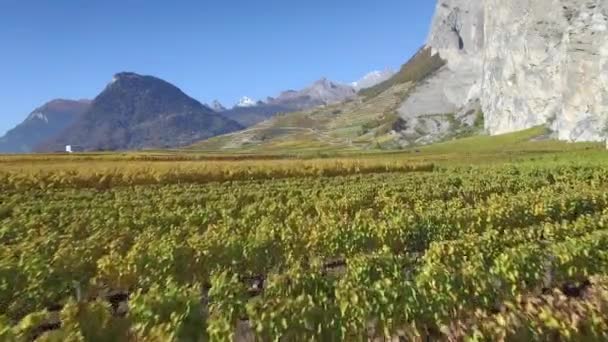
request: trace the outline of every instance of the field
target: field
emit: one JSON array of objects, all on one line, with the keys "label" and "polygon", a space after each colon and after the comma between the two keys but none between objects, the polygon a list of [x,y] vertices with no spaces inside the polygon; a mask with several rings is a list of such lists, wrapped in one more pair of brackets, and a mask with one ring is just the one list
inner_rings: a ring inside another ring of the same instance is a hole
[{"label": "field", "polygon": [[535,129],[498,137],[474,137],[417,149],[388,153],[350,154],[347,150],[322,158],[314,154],[290,155],[218,155],[188,151],[105,154],[19,156],[0,157],[0,341],[269,341],[361,341],[399,338],[411,341],[438,340],[607,340],[608,329],[608,153],[598,144],[569,144],[537,139],[544,131]]}]

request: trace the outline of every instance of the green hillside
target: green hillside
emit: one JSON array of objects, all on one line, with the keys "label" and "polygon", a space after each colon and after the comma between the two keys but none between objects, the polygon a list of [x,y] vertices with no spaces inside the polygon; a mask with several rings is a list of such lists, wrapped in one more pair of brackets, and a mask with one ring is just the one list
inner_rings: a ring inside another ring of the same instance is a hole
[{"label": "green hillside", "polygon": [[396,84],[376,96],[369,98],[360,97],[340,104],[322,107],[311,110],[280,115],[243,131],[216,137],[193,145],[192,149],[202,151],[235,152],[255,152],[262,153],[288,151],[295,152],[310,150],[365,150],[374,149],[391,140],[389,135],[393,125],[397,119],[396,108],[403,101],[413,83]]},{"label": "green hillside", "polygon": [[404,65],[398,73],[388,80],[370,88],[362,90],[356,98],[347,102],[306,111],[278,115],[266,121],[242,131],[213,138],[193,145],[192,149],[204,151],[274,153],[283,151],[297,153],[315,150],[320,151],[390,149],[397,147],[394,136],[390,134],[398,123],[397,107],[406,99],[410,90],[419,82],[443,66],[445,62],[436,55],[432,57],[430,49],[426,48],[421,50]]},{"label": "green hillside", "polygon": [[391,78],[377,85],[360,91],[359,94],[366,97],[373,97],[391,88],[392,86],[409,82],[416,83],[421,81],[442,67],[446,62],[440,58],[438,54],[432,55],[431,48],[425,47],[419,50],[408,62],[403,65],[399,71]]}]

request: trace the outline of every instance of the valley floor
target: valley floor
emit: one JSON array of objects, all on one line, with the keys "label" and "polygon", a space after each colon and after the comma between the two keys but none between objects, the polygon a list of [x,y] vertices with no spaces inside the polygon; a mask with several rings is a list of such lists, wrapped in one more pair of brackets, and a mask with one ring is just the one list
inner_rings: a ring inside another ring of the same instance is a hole
[{"label": "valley floor", "polygon": [[193,150],[111,154],[0,156],[0,317],[0,341],[207,341],[248,340],[329,341],[403,338],[414,341],[432,340],[606,340],[608,336],[608,153],[598,144],[568,144],[545,139],[543,128],[497,137],[474,137],[402,151],[372,151],[328,150],[321,153],[309,150],[227,154]]}]

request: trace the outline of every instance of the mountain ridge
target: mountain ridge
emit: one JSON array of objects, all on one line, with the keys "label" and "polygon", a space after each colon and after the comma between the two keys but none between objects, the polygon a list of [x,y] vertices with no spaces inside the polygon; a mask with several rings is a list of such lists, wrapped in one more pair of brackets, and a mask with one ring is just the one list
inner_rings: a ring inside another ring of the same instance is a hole
[{"label": "mountain ridge", "polygon": [[122,72],[116,74],[103,91],[95,98],[86,112],[74,123],[57,136],[38,146],[37,151],[47,151],[60,150],[63,145],[75,145],[84,150],[117,150],[151,148],[179,147],[215,135],[243,128],[235,122],[224,117],[207,106],[190,97],[173,85],[156,77],[141,75],[131,72]]},{"label": "mountain ridge", "polygon": [[69,126],[80,116],[87,110],[91,102],[90,100],[80,100],[54,99],[33,110],[19,125],[8,131],[4,136],[0,137],[0,153],[30,153],[40,144],[56,135]]},{"label": "mountain ridge", "polygon": [[287,90],[282,92],[276,97],[269,97],[264,101],[247,101],[247,106],[236,106],[221,113],[246,127],[249,127],[269,119],[278,114],[299,111],[332,104],[347,100],[355,96],[356,92],[352,87],[329,80],[325,78],[321,78],[310,85],[300,90]]}]

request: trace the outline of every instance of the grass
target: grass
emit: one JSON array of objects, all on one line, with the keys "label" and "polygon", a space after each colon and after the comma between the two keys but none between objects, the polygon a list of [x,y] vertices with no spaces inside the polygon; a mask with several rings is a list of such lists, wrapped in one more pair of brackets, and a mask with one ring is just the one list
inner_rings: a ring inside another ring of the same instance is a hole
[{"label": "grass", "polygon": [[[343,103],[314,109],[309,111],[297,112],[281,115],[252,127],[243,131],[213,138],[191,146],[189,150],[207,153],[247,153],[266,154],[311,152],[309,147],[332,151],[359,150],[366,150],[374,148],[377,138],[386,138],[391,129],[397,107],[401,103],[411,87],[411,83],[396,85],[370,100],[365,100],[361,97]],[[285,145],[295,146],[295,148],[280,150]],[[296,147],[303,146],[303,149]]]},{"label": "grass", "polygon": [[[189,151],[194,155],[213,155],[227,159],[230,155],[240,159],[244,156],[278,158],[284,157],[297,158],[312,158],[321,156],[330,158],[345,156],[374,156],[378,158],[398,158],[419,161],[423,160],[440,164],[456,164],[498,162],[508,162],[521,159],[540,158],[561,158],[560,155],[568,155],[568,158],[603,158],[607,153],[602,143],[571,143],[547,138],[549,131],[543,126],[540,126],[517,132],[495,136],[483,135],[477,135],[465,137],[455,137],[451,140],[426,146],[397,149],[393,146],[390,134],[375,137],[373,133],[350,140],[352,145],[329,145],[310,136],[289,137],[282,140],[272,140],[263,145],[249,147],[230,150],[213,151]],[[378,145],[383,148],[389,147],[393,150],[379,149]]]},{"label": "grass", "polygon": [[542,126],[517,132],[494,136],[482,135],[460,138],[432,145],[410,148],[402,152],[396,152],[392,155],[407,155],[410,160],[431,162],[438,165],[475,165],[482,164],[530,162],[535,163],[551,162],[564,160],[585,162],[595,160],[608,161],[608,153],[602,143],[572,143],[550,139],[546,139],[549,130]]},{"label": "grass", "polygon": [[367,98],[371,98],[380,94],[395,85],[411,82],[416,83],[421,81],[445,65],[446,62],[440,58],[438,54],[432,55],[432,50],[427,47],[426,48],[422,48],[406,63],[402,66],[399,72],[389,79],[373,87],[361,90],[359,94]]},{"label": "grass", "polygon": [[[531,334],[531,326],[539,330],[522,340],[556,339],[555,325],[537,312],[550,312],[552,302],[575,322],[566,321],[580,340],[605,340],[584,335],[588,325],[575,325],[586,319],[602,325],[594,331],[606,332],[605,318],[605,279],[600,299],[589,292],[582,299],[562,298],[560,303],[538,297],[541,287],[557,288],[593,274],[605,277],[607,234],[608,153],[597,143],[572,144],[546,139],[548,132],[543,126],[500,136],[475,136],[402,151],[363,150],[343,145],[330,146],[302,132],[264,142],[264,155],[256,146],[233,153],[186,150],[110,153],[0,156],[0,239],[3,243],[0,264],[7,280],[0,292],[0,302],[10,304],[0,309],[0,337],[13,332],[29,335],[45,324],[49,304],[63,307],[60,328],[41,339],[70,341],[68,333],[85,327],[105,337],[116,322],[128,324],[121,335],[143,334],[134,340],[147,340],[148,332],[137,328],[143,326],[170,332],[189,324],[188,332],[224,331],[228,341],[236,325],[233,320],[245,317],[259,326],[275,327],[275,316],[286,322],[267,334],[295,341],[315,329],[299,329],[314,320],[344,325],[321,326],[327,333],[358,329],[340,338],[318,338],[322,340],[366,340],[370,330],[367,321],[387,319],[405,312],[414,320],[412,340],[436,330],[460,340],[485,327],[489,337],[502,338],[497,327]],[[128,317],[115,319],[108,302],[113,291],[127,295]],[[537,276],[551,254],[555,256],[549,266],[555,280],[545,285]],[[71,283],[95,300],[74,302]],[[262,289],[245,282],[253,275],[268,281]],[[581,313],[581,300],[588,301],[593,312]],[[378,146],[393,141],[385,136],[371,141]],[[338,270],[324,266],[336,261],[344,263]],[[456,330],[439,329],[437,322],[448,324]],[[601,287],[594,277],[592,292]],[[157,325],[161,316],[170,323]],[[495,283],[501,284],[505,290],[496,291]],[[495,312],[501,302],[507,309]],[[172,340],[164,335],[153,340]]]},{"label": "grass", "polygon": [[[48,169],[60,169],[68,165],[72,169],[92,169],[100,167],[106,169],[139,166],[143,168],[157,166],[167,169],[183,166],[187,168],[209,164],[220,165],[225,169],[247,167],[258,164],[269,166],[278,161],[288,164],[298,160],[325,159],[331,164],[333,160],[343,158],[354,160],[375,160],[425,162],[441,165],[462,164],[479,164],[501,162],[548,160],[567,158],[583,160],[588,159],[605,159],[608,155],[602,143],[572,143],[547,139],[548,132],[545,127],[540,126],[526,130],[497,136],[481,135],[455,139],[431,145],[398,150],[382,150],[377,147],[391,146],[392,139],[389,135],[374,137],[366,137],[362,140],[353,139],[350,144],[329,145],[313,136],[304,134],[269,140],[262,145],[244,146],[233,149],[219,149],[201,150],[193,149],[151,151],[120,153],[49,154],[35,155],[12,155],[0,156],[0,171],[25,169],[33,167],[42,172]],[[227,140],[226,136],[216,139]]]},{"label": "grass", "polygon": [[27,188],[37,188],[41,189],[85,187],[105,189],[118,186],[169,184],[199,184],[253,180],[268,180],[286,178],[330,176],[390,172],[421,171],[433,171],[434,164],[388,158],[344,157],[290,160],[286,158],[281,160],[219,160],[203,162],[199,161],[168,161],[163,159],[143,161],[125,158],[105,159],[76,158],[65,160],[48,156],[44,159],[7,159],[0,163],[0,190],[19,190]]},{"label": "grass", "polygon": [[513,133],[492,136],[486,135],[479,135],[440,143],[419,148],[427,152],[447,152],[456,153],[489,152],[514,151],[533,150],[542,151],[549,150],[556,151],[569,150],[573,148],[582,148],[594,146],[598,144],[570,144],[566,142],[546,139],[548,140],[533,141],[550,133],[544,126],[539,126],[533,128]]}]

